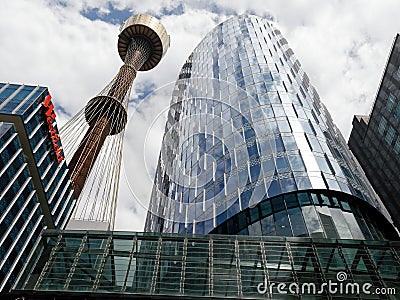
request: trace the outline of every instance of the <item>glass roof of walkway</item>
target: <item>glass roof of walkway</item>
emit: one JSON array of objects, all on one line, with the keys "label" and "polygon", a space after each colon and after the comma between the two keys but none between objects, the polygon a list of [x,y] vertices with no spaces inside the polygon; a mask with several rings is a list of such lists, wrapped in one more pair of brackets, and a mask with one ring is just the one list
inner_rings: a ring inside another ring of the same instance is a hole
[{"label": "glass roof of walkway", "polygon": [[[35,268],[27,268],[12,292],[16,295],[40,299],[51,296],[57,299],[70,299],[74,297],[101,298],[109,298],[114,294],[119,298],[161,298],[177,296],[184,298],[235,298],[300,299],[297,292],[309,295],[313,299],[396,299],[396,295],[377,296],[375,292],[377,288],[384,288],[387,293],[400,293],[400,242],[267,237],[212,235],[184,235],[147,233],[66,231],[46,230],[43,235],[42,254],[32,258]],[[329,287],[322,284],[330,282],[343,286],[343,291],[327,293]],[[371,295],[363,293],[363,288],[367,288]]]}]

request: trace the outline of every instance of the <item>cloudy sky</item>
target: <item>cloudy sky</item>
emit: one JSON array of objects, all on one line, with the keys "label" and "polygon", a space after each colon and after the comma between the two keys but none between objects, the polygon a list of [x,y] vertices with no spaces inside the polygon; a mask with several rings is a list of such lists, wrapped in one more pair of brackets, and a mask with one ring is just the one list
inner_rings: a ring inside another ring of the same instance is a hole
[{"label": "cloudy sky", "polygon": [[84,106],[87,101],[98,93],[116,73],[121,65],[116,46],[119,24],[133,13],[149,13],[159,18],[171,36],[171,47],[162,62],[154,70],[140,73],[134,85],[132,101],[138,104],[144,98],[139,110],[132,107],[130,112],[133,116],[127,130],[128,138],[126,148],[129,153],[129,163],[121,179],[117,216],[116,229],[142,231],[150,190],[163,130],[163,118],[158,118],[149,137],[144,134],[139,138],[146,141],[144,150],[142,142],[134,144],[133,131],[147,132],[155,117],[167,107],[168,99],[157,102],[146,97],[155,90],[166,94],[185,60],[204,35],[219,23],[234,15],[248,13],[263,16],[274,21],[291,46],[345,138],[349,136],[353,114],[367,114],[370,110],[394,36],[400,29],[399,13],[400,4],[399,0],[333,0],[329,1],[311,0],[261,0],[245,1],[233,0],[205,1],[153,0],[149,1],[127,0],[106,1],[102,0],[2,0],[0,13],[0,81],[48,86],[55,102],[59,123],[63,123]]}]

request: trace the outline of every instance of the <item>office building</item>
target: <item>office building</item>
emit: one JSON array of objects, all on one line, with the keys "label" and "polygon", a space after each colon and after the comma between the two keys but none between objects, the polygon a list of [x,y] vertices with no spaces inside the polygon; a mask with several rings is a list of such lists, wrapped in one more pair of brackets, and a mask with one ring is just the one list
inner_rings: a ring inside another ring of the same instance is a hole
[{"label": "office building", "polygon": [[376,192],[388,210],[397,228],[400,228],[400,200],[397,198],[400,193],[400,131],[399,127],[400,115],[400,38],[398,33],[393,43],[392,47],[376,97],[371,113],[367,116],[355,116],[353,120],[353,128],[348,143],[351,150],[356,157]]},{"label": "office building", "polygon": [[228,19],[208,33],[188,58],[181,71],[173,93],[145,229],[152,232],[207,234],[212,233],[228,234],[356,239],[392,239],[397,236],[388,218],[387,212],[352,155],[313,86],[282,34],[269,21],[253,16],[244,16]]},{"label": "office building", "polygon": [[44,228],[53,229],[63,229],[74,207],[74,199],[55,119],[54,107],[51,101],[51,97],[46,87],[14,84],[0,83],[0,250],[0,290],[9,289],[26,266],[27,261],[35,258],[31,256],[37,254],[40,243],[40,233]]}]

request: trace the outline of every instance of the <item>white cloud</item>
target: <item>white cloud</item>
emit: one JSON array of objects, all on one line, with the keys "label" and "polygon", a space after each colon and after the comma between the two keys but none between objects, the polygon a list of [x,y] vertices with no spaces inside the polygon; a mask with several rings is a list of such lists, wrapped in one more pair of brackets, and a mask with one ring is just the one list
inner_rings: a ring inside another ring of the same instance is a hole
[{"label": "white cloud", "polygon": [[[341,131],[347,137],[351,129],[352,115],[368,113],[373,101],[393,38],[398,30],[398,15],[400,4],[398,0],[372,1],[352,0],[321,1],[313,0],[289,1],[274,0],[266,2],[261,0],[248,1],[140,1],[112,0],[112,6],[120,10],[127,9],[137,12],[150,12],[159,16],[171,36],[171,47],[166,56],[154,70],[139,73],[134,88],[153,84],[156,88],[175,81],[180,68],[193,49],[207,32],[230,15],[248,12],[263,16],[273,15],[278,27],[288,41]],[[111,9],[107,0],[64,1],[67,5],[56,4],[52,1],[9,0],[4,2],[0,11],[0,81],[45,85],[49,87],[56,105],[61,105],[68,113],[74,113],[81,109],[88,100],[99,92],[117,72],[121,62],[116,49],[118,26],[99,21],[92,21],[79,14],[82,9],[95,8],[104,15]],[[117,218],[117,229],[142,230],[146,213],[132,198],[122,176]],[[151,184],[141,176],[144,170],[137,170],[136,180],[143,183],[140,195],[148,201]],[[151,142],[149,152],[158,157],[160,129],[156,132],[157,140]],[[142,145],[136,145],[132,160],[142,160]],[[68,117],[58,112],[60,124]],[[163,15],[167,11],[179,13],[172,15]],[[154,169],[157,162],[155,158],[150,169]]]},{"label": "white cloud", "polygon": [[49,6],[43,1],[28,1],[22,0],[3,3],[0,12],[0,31],[2,39],[0,50],[0,81],[15,82],[48,86],[57,104],[63,106],[69,112],[75,112],[82,108],[87,99],[96,95],[112,77],[119,67],[120,61],[115,49],[118,27],[99,21],[93,22],[81,16],[78,11],[68,8]]}]

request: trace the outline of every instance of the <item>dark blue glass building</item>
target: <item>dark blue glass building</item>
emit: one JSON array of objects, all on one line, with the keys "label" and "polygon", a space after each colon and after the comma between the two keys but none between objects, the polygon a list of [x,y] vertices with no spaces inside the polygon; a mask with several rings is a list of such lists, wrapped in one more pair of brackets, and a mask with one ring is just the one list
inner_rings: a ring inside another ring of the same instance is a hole
[{"label": "dark blue glass building", "polygon": [[279,236],[293,236],[350,239],[391,239],[397,237],[385,208],[373,190],[332,119],[286,40],[271,22],[258,17],[244,15],[227,20],[209,32],[192,53],[182,68],[173,94],[145,227],[145,231],[176,233],[210,233]]},{"label": "dark blue glass building", "polygon": [[398,33],[395,38],[392,46],[371,113],[366,116],[355,116],[353,120],[353,127],[349,139],[348,144],[350,148],[363,168],[373,187],[387,208],[397,228],[400,228],[400,202],[398,198],[400,191],[399,179],[400,179],[400,70],[400,36]]},{"label": "dark blue glass building", "polygon": [[24,269],[28,260],[33,262],[40,253],[40,233],[44,228],[63,229],[75,204],[68,174],[68,170],[63,155],[61,142],[59,139],[51,97],[46,87],[0,83],[0,290],[6,290],[10,288]]}]

